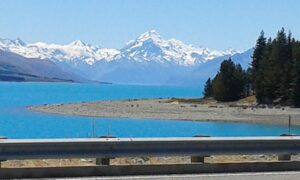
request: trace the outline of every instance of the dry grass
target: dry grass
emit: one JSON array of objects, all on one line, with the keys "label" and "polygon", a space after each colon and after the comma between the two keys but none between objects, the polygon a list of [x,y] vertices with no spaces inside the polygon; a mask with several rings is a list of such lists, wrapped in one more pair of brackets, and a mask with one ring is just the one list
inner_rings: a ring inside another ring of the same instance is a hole
[{"label": "dry grass", "polygon": [[76,166],[86,166],[93,165],[95,164],[93,159],[42,159],[40,160],[11,160],[2,162],[1,165],[2,168],[15,168],[34,167],[57,167]]},{"label": "dry grass", "polygon": [[172,98],[166,101],[168,103],[176,102],[180,103],[195,104],[205,104],[217,102],[211,98]]},{"label": "dry grass", "polygon": [[256,98],[253,94],[252,96],[249,96],[245,98],[241,99],[238,101],[236,102],[240,103],[244,103],[255,104],[256,102]]},{"label": "dry grass", "polygon": [[[49,159],[45,160],[15,160],[5,161],[1,163],[3,168],[15,168],[36,167],[56,167],[79,166],[91,166],[95,165],[95,159]],[[191,163],[190,157],[186,156],[173,156],[171,157],[137,157],[119,158],[111,159],[111,165],[140,165],[161,164],[186,164]],[[205,157],[205,162],[210,163],[228,163],[249,162],[272,162],[277,161],[277,155],[233,155],[229,156],[228,155],[224,156],[213,156]],[[300,156],[298,155],[296,156],[292,156],[292,161],[300,161]]]},{"label": "dry grass", "polygon": [[[217,102],[217,101],[212,98],[172,98],[166,101],[168,103],[176,102],[180,103],[197,104],[216,104]],[[252,105],[256,103],[256,99],[254,95],[253,96],[249,96],[245,98],[241,99],[237,101],[225,102],[218,102],[219,105],[220,104],[228,104],[234,106],[238,106],[240,104],[245,104]]]}]

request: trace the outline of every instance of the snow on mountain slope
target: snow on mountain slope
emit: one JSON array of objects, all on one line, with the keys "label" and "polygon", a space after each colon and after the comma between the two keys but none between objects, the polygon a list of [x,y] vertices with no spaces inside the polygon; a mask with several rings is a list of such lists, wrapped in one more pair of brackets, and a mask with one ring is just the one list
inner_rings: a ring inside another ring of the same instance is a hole
[{"label": "snow on mountain slope", "polygon": [[53,44],[49,44],[42,42],[27,44],[19,39],[14,40],[0,39],[0,49],[7,50],[29,58],[50,59],[54,61],[65,61],[75,66],[79,64],[85,64],[92,65],[97,62],[102,60],[107,62],[115,60],[126,59],[134,60],[139,62],[148,61],[154,61],[159,63],[172,62],[179,65],[190,66],[208,61],[217,57],[236,54],[238,52],[234,50],[217,51],[206,48],[196,48],[190,45],[187,45],[180,41],[175,39],[164,40],[155,30],[151,30],[140,35],[137,39],[129,41],[122,50],[102,48],[88,44],[78,40],[66,45]]},{"label": "snow on mountain slope", "polygon": [[219,57],[215,58],[212,60],[202,64],[201,65],[194,68],[190,71],[186,73],[178,74],[180,75],[171,76],[171,77],[167,83],[167,84],[188,85],[195,84],[195,83],[204,85],[204,84],[208,78],[212,78],[216,75],[219,70],[221,64],[224,60],[229,58],[230,57],[234,63],[239,64],[241,65],[243,69],[247,69],[250,65],[254,49],[250,47],[250,49],[242,53],[238,53],[231,56],[224,56]]},{"label": "snow on mountain slope", "polygon": [[123,49],[121,49],[122,56],[138,61],[155,61],[161,63],[166,62],[164,61],[173,62],[179,65],[188,66],[197,64],[205,62],[219,56],[230,55],[237,53],[238,52],[233,50],[231,51],[223,51],[225,52],[217,51],[212,51],[207,48],[196,48],[190,45],[187,45],[180,41],[175,39],[164,40],[155,30],[151,30],[142,34],[135,40],[129,41]]},{"label": "snow on mountain slope", "polygon": [[78,40],[66,45],[52,44],[48,44],[43,42],[39,42],[31,44],[27,44],[19,39],[14,40],[0,39],[0,49],[7,50],[11,52],[16,53],[25,57],[30,58],[50,59],[54,61],[66,61],[72,64],[77,64],[82,62],[91,65],[100,60],[110,61],[117,57],[119,53],[119,51],[115,49],[101,48],[87,44]]},{"label": "snow on mountain slope", "polygon": [[[58,61],[66,61],[72,63],[78,63],[77,61],[85,62],[87,64],[91,65],[95,63],[96,61],[103,60],[109,61],[114,59],[119,53],[119,51],[114,49],[101,48],[90,45],[77,40],[71,43],[66,45],[50,44],[43,43],[41,42],[33,44],[28,44],[27,47],[29,50],[29,52],[34,52],[30,55],[34,56],[38,56],[38,58],[42,58],[42,59],[46,58]],[[25,54],[22,55],[26,56]]]}]

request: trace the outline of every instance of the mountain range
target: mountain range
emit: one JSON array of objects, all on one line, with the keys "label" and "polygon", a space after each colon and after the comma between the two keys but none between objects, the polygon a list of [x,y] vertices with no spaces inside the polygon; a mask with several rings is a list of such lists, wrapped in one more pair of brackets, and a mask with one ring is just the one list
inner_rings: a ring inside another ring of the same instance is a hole
[{"label": "mountain range", "polygon": [[[155,29],[144,33],[135,39],[130,41],[121,49],[112,49],[91,45],[78,40],[65,45],[55,44],[50,44],[42,42],[27,44],[20,39],[0,39],[0,70],[7,72],[19,72],[23,74],[30,74],[41,77],[79,82],[95,81],[116,83],[133,84],[178,85],[193,85],[196,83],[203,83],[208,77],[212,77],[216,74],[220,64],[224,59],[231,57],[233,61],[241,64],[243,68],[247,68],[251,60],[251,56],[253,52],[252,48],[244,52],[240,52],[233,49],[229,49],[222,51],[212,50],[201,47],[197,48],[175,39],[164,40]],[[43,71],[39,72],[33,68],[21,69],[26,66],[23,64],[30,64],[30,67],[37,65]],[[8,69],[3,67],[16,67]]]}]

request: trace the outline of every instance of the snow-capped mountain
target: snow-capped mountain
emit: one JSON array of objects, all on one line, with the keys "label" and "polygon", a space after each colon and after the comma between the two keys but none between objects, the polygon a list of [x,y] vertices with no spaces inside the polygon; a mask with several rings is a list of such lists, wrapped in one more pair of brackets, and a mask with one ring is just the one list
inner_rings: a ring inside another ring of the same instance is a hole
[{"label": "snow-capped mountain", "polygon": [[169,62],[173,62],[176,64],[186,66],[194,65],[198,63],[202,63],[217,57],[227,55],[232,55],[238,52],[234,50],[218,51],[212,51],[207,48],[196,48],[191,45],[187,45],[180,41],[175,39],[164,40],[155,30],[151,30],[142,34],[135,40],[129,41],[123,49],[121,49],[121,54],[126,57],[133,59],[137,61],[155,61],[161,63],[165,62],[165,61]]},{"label": "snow-capped mountain", "polygon": [[29,58],[50,59],[54,61],[64,61],[75,64],[84,63],[91,65],[99,61],[111,61],[121,59],[131,59],[139,62],[146,61],[153,61],[161,63],[166,62],[172,62],[179,65],[188,66],[202,63],[220,56],[237,54],[237,51],[231,49],[229,50],[221,51],[211,50],[207,48],[196,48],[190,45],[187,45],[180,41],[175,39],[164,40],[155,30],[151,30],[140,35],[137,39],[129,41],[122,50],[102,48],[88,44],[78,40],[65,45],[53,44],[48,44],[43,42],[39,42],[31,44],[27,44],[19,39],[14,40],[0,39],[0,47],[1,49],[10,51]]},{"label": "snow-capped mountain", "polygon": [[31,44],[27,44],[19,39],[14,40],[0,39],[0,49],[7,50],[18,54],[28,58],[32,58],[49,59],[55,61],[66,61],[72,63],[78,63],[77,61],[83,62],[91,65],[100,60],[104,60],[109,61],[114,59],[119,53],[119,51],[114,49],[101,48],[87,44],[83,42],[78,40],[65,45],[53,44],[48,44],[43,42],[39,42]]},{"label": "snow-capped mountain", "polygon": [[[57,44],[52,44],[41,42],[27,44],[20,39],[11,40],[7,39],[0,39],[0,50],[6,51],[18,54],[27,58],[34,58],[44,60],[50,60],[62,68],[65,72],[78,74],[92,80],[105,81],[121,83],[156,84],[162,84],[170,82],[175,77],[187,75],[199,68],[203,65],[215,59],[222,59],[241,53],[235,50],[229,49],[224,51],[212,50],[203,47],[197,48],[191,45],[187,45],[181,41],[174,39],[164,40],[155,29],[142,34],[135,39],[128,42],[121,50],[105,48],[88,44],[78,40],[65,45]],[[250,63],[251,57],[248,58]]]}]

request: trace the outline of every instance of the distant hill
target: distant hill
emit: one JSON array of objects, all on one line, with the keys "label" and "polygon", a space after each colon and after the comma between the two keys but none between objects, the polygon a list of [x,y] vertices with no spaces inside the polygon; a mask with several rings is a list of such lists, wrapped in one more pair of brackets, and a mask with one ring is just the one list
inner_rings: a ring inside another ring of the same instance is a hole
[{"label": "distant hill", "polygon": [[66,72],[53,62],[48,60],[42,60],[34,58],[26,58],[17,54],[0,50],[0,81],[41,81],[58,82],[62,81],[71,82],[79,82],[84,81],[84,78]]}]

